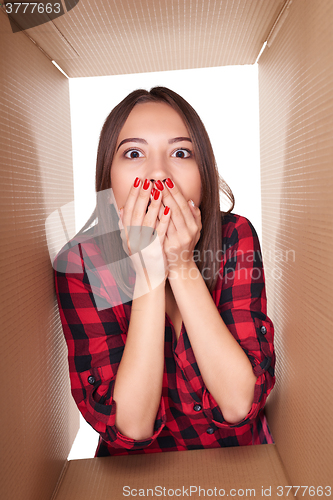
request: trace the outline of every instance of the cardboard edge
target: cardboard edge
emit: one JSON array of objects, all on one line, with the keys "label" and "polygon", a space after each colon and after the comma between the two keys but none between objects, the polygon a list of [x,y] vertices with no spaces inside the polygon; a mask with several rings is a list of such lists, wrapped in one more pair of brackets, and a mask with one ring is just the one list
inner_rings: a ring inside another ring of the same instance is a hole
[{"label": "cardboard edge", "polygon": [[51,498],[50,500],[56,500],[56,499],[61,488],[62,483],[66,475],[67,471],[69,467],[69,462],[66,458],[66,460],[60,474],[56,485]]},{"label": "cardboard edge", "polygon": [[[277,443],[274,443],[270,445],[265,445],[268,446],[274,446],[274,452],[280,464],[281,468],[282,471],[285,476],[288,485],[292,484],[291,479],[286,468],[284,464],[281,456],[279,452],[278,447],[276,444]],[[274,464],[271,458],[271,465],[273,471],[274,469]]]}]

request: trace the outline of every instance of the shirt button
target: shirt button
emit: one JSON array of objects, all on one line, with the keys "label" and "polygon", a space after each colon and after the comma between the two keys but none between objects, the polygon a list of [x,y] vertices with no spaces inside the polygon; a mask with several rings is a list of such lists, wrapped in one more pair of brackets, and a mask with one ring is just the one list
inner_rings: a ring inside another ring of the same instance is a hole
[{"label": "shirt button", "polygon": [[92,385],[95,383],[95,377],[93,376],[89,376],[88,379],[88,383]]},{"label": "shirt button", "polygon": [[214,433],[214,429],[211,427],[210,427],[205,431],[209,434],[213,434]]},{"label": "shirt button", "polygon": [[194,411],[198,412],[202,410],[202,406],[199,404],[195,404],[193,407]]},{"label": "shirt button", "polygon": [[265,326],[262,326],[260,329],[261,332],[264,336],[267,332],[267,330]]}]

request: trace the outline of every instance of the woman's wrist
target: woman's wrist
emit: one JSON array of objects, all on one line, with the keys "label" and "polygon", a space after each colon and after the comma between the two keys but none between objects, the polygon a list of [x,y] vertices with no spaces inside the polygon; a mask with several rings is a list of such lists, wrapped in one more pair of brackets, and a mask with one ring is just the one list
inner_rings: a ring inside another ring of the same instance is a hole
[{"label": "woman's wrist", "polygon": [[154,259],[146,257],[144,251],[140,251],[130,256],[135,273],[135,284],[134,295],[139,296],[148,293],[161,285],[165,286],[165,282],[167,277],[166,267],[164,261],[163,254]]},{"label": "woman's wrist", "polygon": [[153,295],[162,291],[160,290],[165,290],[167,276],[163,277],[163,279],[156,280],[156,279],[150,279],[146,269],[142,269],[136,274],[135,287],[134,285],[133,300],[137,299],[147,294]]},{"label": "woman's wrist", "polygon": [[170,263],[168,267],[169,272],[168,277],[170,283],[175,280],[188,280],[192,281],[197,279],[201,277],[201,274],[196,264],[193,259],[188,259],[187,261],[183,261],[179,263]]}]

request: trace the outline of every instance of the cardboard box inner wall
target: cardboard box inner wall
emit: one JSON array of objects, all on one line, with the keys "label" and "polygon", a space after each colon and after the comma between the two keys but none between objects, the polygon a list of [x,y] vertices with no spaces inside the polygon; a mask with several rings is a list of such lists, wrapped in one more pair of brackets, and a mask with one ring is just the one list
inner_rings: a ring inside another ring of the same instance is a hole
[{"label": "cardboard box inner wall", "polygon": [[263,244],[270,257],[265,263],[269,312],[276,328],[277,382],[267,406],[268,419],[280,455],[294,485],[315,482],[319,485],[333,477],[333,442],[330,418],[333,408],[332,388],[333,376],[332,354],[333,350],[332,319],[333,285],[333,163],[333,2],[300,1],[291,3],[288,16],[274,40],[260,58],[259,70]]},{"label": "cardboard box inner wall", "polygon": [[67,352],[53,289],[54,283],[45,234],[45,219],[57,208],[73,200],[73,182],[68,81],[33,44],[23,33],[13,34],[6,16],[0,11],[1,81],[0,109],[1,165],[1,271],[2,369],[9,379],[2,385],[1,408],[1,486],[3,499],[50,498],[79,425],[79,417],[70,393],[68,374]]},{"label": "cardboard box inner wall", "polygon": [[[120,30],[118,21],[129,4],[117,1],[118,12],[112,3],[113,22],[102,26],[89,2],[82,0],[74,9],[52,23],[13,35],[6,15],[0,11],[1,62],[0,67],[2,250],[1,289],[3,354],[2,361],[1,498],[18,500],[55,498],[60,499],[119,498],[113,488],[138,473],[148,487],[153,481],[189,481],[229,487],[250,488],[255,481],[258,497],[265,478],[265,486],[280,484],[326,486],[332,484],[332,434],[329,423],[332,410],[332,320],[331,316],[333,265],[332,253],[333,123],[333,3],[329,0],[259,1],[207,2],[177,2],[170,2],[163,7],[153,0],[141,6],[138,18],[150,33],[149,44],[135,38],[130,28],[133,17]],[[121,67],[113,49],[101,49],[93,40],[95,34],[121,46],[122,40],[135,61],[142,58],[144,67],[135,67],[135,71],[151,71],[210,65],[254,63],[262,42],[268,37],[268,44],[259,61],[263,235],[263,249],[270,317],[275,325],[277,358],[277,383],[267,406],[267,414],[276,445],[162,454],[146,457],[124,457],[65,462],[78,426],[78,415],[70,396],[66,351],[54,297],[52,268],[49,260],[44,225],[48,214],[73,200],[73,190],[68,80],[50,62],[57,50],[58,61],[71,77],[133,72],[131,64]],[[170,43],[156,45],[153,38],[171,27],[185,7],[193,10],[184,32],[180,29],[169,36]],[[215,36],[212,44],[213,20],[219,24],[223,38]],[[156,7],[161,21],[147,14]],[[110,2],[99,2],[99,15],[103,15],[103,8]],[[27,36],[37,39],[43,53]],[[67,34],[64,42],[59,34],[60,27]]]}]

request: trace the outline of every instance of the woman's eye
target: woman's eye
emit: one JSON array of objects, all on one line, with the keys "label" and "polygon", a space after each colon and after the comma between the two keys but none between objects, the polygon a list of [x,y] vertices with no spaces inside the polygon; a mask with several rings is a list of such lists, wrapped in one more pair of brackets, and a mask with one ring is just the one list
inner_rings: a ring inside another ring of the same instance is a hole
[{"label": "woman's eye", "polygon": [[139,158],[144,156],[141,151],[134,149],[133,149],[126,151],[124,154],[125,157],[128,158],[132,159]]},{"label": "woman's eye", "polygon": [[191,151],[187,149],[178,149],[172,153],[173,158],[174,157],[181,158],[187,158],[191,157]]}]

